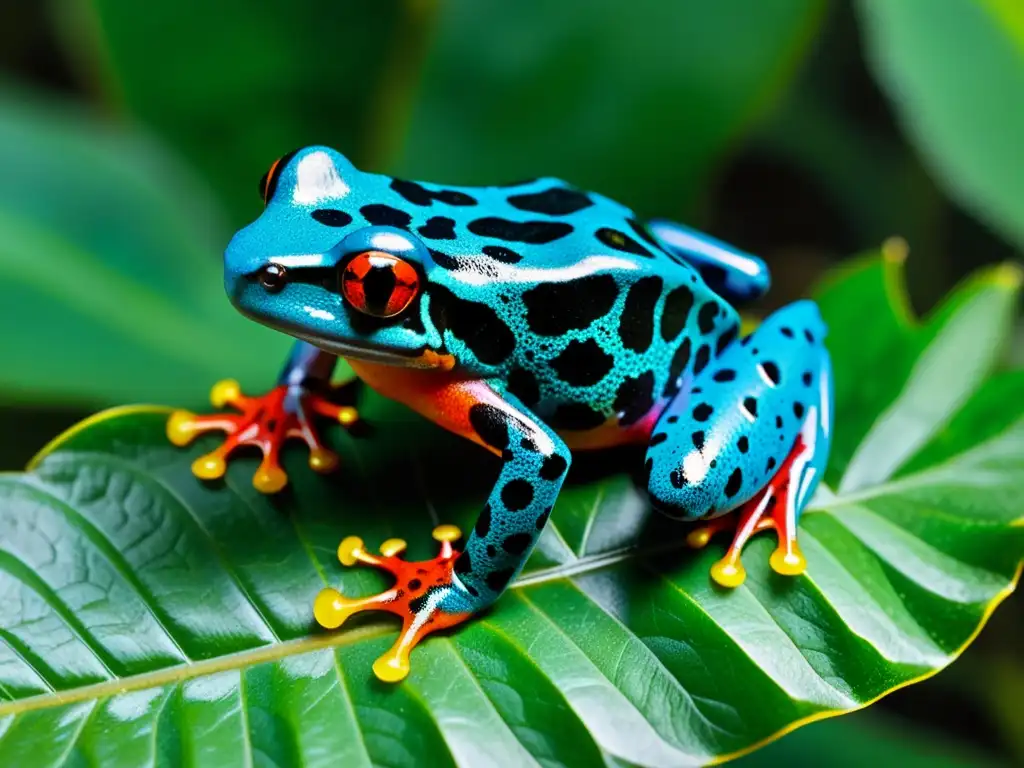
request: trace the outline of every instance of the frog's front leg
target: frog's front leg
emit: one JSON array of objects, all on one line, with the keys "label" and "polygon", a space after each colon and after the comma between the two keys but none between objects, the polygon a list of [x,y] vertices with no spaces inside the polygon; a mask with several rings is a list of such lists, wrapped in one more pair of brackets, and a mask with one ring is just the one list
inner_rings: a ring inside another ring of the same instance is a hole
[{"label": "frog's front leg", "polygon": [[399,615],[404,622],[396,643],[372,667],[378,678],[391,682],[403,679],[409,671],[409,652],[428,633],[460,623],[496,601],[522,568],[538,540],[557,497],[571,458],[565,443],[512,395],[501,395],[488,382],[396,369],[381,373],[373,366],[352,362],[361,377],[384,394],[400,400],[447,429],[475,441],[502,458],[503,463],[499,478],[476,522],[463,551],[457,553],[450,543],[460,537],[454,526],[439,526],[433,536],[441,542],[441,554],[427,562],[408,562],[398,557],[406,542],[392,538],[381,545],[382,558],[367,551],[361,539],[352,536],[342,541],[338,554],[343,565],[362,563],[383,568],[395,577],[394,587],[380,594],[363,598],[346,598],[332,588],[324,589],[316,599],[313,612],[320,625],[333,630],[354,613],[367,610],[383,610]]},{"label": "frog's front leg", "polygon": [[829,357],[823,343],[826,329],[813,302],[801,301],[775,312],[751,335],[729,346],[679,393],[662,414],[652,434],[647,456],[648,487],[654,505],[671,516],[686,520],[707,519],[708,523],[690,533],[687,540],[691,546],[703,547],[717,531],[735,529],[734,539],[726,554],[712,569],[712,577],[723,586],[739,586],[746,576],[740,559],[742,547],[756,530],[775,529],[780,543],[769,562],[775,571],[789,576],[802,573],[806,564],[795,539],[798,519],[821,479],[828,457],[832,420],[832,381]]},{"label": "frog's front leg", "polygon": [[230,406],[239,412],[202,415],[181,411],[172,412],[167,424],[167,436],[176,445],[184,447],[200,434],[210,431],[222,431],[227,435],[221,446],[193,461],[192,470],[198,478],[210,480],[219,478],[225,473],[228,458],[240,446],[254,446],[262,452],[263,459],[253,478],[253,487],[264,493],[275,493],[287,485],[287,476],[279,462],[280,451],[285,441],[298,438],[309,446],[309,466],[317,472],[331,472],[338,464],[337,456],[323,445],[314,422],[316,417],[335,420],[346,426],[352,426],[359,419],[355,407],[336,404],[325,397],[337,358],[305,342],[296,342],[274,388],[263,396],[244,396],[237,381],[227,380],[216,383],[210,393],[211,404],[218,408]]}]

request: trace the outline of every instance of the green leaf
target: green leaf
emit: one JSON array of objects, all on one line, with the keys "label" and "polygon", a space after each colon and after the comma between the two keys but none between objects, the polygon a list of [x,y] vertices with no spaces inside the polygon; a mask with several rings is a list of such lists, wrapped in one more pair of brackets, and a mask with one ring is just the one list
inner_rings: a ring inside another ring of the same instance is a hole
[{"label": "green leaf", "polygon": [[236,374],[255,386],[267,383],[273,373],[252,350],[263,349],[274,358],[282,354],[288,341],[238,316],[223,295],[220,256],[228,236],[204,188],[145,137],[131,130],[102,124],[79,111],[38,101],[23,93],[7,92],[0,99],[0,232],[0,263],[10,290],[0,306],[0,359],[0,395],[7,399],[103,404],[142,399],[160,402],[198,402],[212,379]]},{"label": "green leaf", "polygon": [[1024,6],[1014,0],[860,0],[860,6],[870,63],[901,119],[929,165],[960,202],[1019,245],[1024,245],[1024,175],[1021,171],[1021,137],[1024,133],[1024,103],[1019,96],[1024,90]]},{"label": "green leaf", "polygon": [[618,199],[648,215],[677,213],[688,204],[717,161],[771,105],[790,80],[820,23],[825,4],[819,0],[766,0],[753,4],[739,0],[710,3],[620,2],[592,0],[583,14],[575,4],[527,0],[511,3],[486,3],[458,0],[446,4],[439,16],[435,43],[428,57],[398,173],[406,176],[488,184],[551,174]]},{"label": "green leaf", "polygon": [[258,180],[274,159],[301,145],[329,143],[358,162],[379,162],[369,155],[391,123],[400,123],[404,73],[414,67],[423,31],[418,4],[392,0],[359,3],[298,0],[286,4],[223,0],[214,4],[197,0],[154,1],[141,4],[123,0],[90,0],[84,3],[63,1],[59,17],[66,42],[96,79],[107,98],[147,124],[188,158],[210,183],[231,214],[232,223],[240,225],[255,217]]},{"label": "green leaf", "polygon": [[[377,397],[367,397],[363,415],[378,428],[370,440],[330,435],[344,462],[336,478],[307,472],[300,450],[284,457],[294,485],[281,497],[262,497],[249,484],[255,461],[235,462],[222,483],[202,484],[189,474],[190,460],[215,444],[212,436],[187,452],[165,443],[165,410],[123,409],[98,415],[55,441],[27,473],[0,475],[0,762],[7,765],[183,763],[311,765],[591,765],[601,762],[657,766],[714,762],[752,749],[804,723],[864,707],[889,691],[933,674],[954,660],[1017,582],[1024,546],[1019,490],[1024,482],[1024,401],[973,374],[985,345],[961,330],[998,340],[1009,320],[1005,312],[980,313],[978,306],[1013,300],[1019,284],[998,270],[974,277],[921,329],[918,353],[892,403],[869,408],[849,399],[837,402],[837,431],[854,426],[869,440],[892,418],[905,418],[902,394],[911,389],[925,398],[897,451],[870,465],[869,479],[840,494],[823,489],[801,522],[801,543],[811,565],[804,576],[787,580],[769,571],[770,537],[758,537],[745,553],[748,581],[734,592],[713,587],[707,571],[724,549],[718,541],[702,552],[684,550],[684,528],[653,514],[615,456],[580,456],[535,554],[520,579],[487,615],[450,634],[433,636],[414,652],[412,675],[397,687],[380,684],[369,665],[394,640],[395,624],[370,615],[337,634],[317,631],[310,620],[313,597],[327,583],[353,595],[379,590],[387,584],[376,570],[339,567],[334,551],[342,536],[356,532],[373,545],[396,535],[409,539],[412,560],[434,554],[427,532],[439,521],[471,526],[498,460]],[[847,343],[849,331],[832,326],[838,391],[888,369],[887,348]],[[849,302],[878,310],[878,261],[863,263],[819,294],[834,323]],[[986,414],[982,438],[942,440],[943,424],[957,434],[956,404]],[[946,374],[957,396],[933,393],[921,361]],[[892,472],[916,445],[929,461],[913,471]],[[968,360],[963,372],[949,375],[951,359]],[[861,337],[878,330],[861,317]]]}]

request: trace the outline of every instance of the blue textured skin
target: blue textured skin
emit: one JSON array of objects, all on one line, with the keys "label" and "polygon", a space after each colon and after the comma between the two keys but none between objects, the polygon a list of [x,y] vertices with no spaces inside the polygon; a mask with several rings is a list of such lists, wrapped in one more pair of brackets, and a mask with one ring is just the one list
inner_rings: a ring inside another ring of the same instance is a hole
[{"label": "blue textured skin", "polygon": [[[646,439],[657,421],[646,464],[653,504],[675,518],[694,519],[725,514],[760,491],[789,452],[802,425],[815,444],[812,462],[800,469],[797,513],[809,499],[826,463],[831,427],[831,377],[823,324],[813,304],[801,301],[772,315],[752,337],[738,339],[739,317],[732,303],[759,297],[770,282],[764,262],[680,225],[658,220],[645,230],[629,209],[600,195],[578,191],[561,180],[546,178],[511,186],[474,188],[403,182],[357,170],[342,155],[325,147],[309,147],[289,156],[273,169],[265,212],[233,238],[225,254],[225,284],[232,301],[244,314],[339,356],[392,365],[425,367],[424,350],[455,358],[454,374],[484,383],[505,402],[492,416],[500,421],[505,461],[500,478],[456,568],[457,582],[439,605],[445,611],[474,611],[494,601],[525,563],[555,501],[565,473],[544,477],[544,462],[570,462],[570,446],[596,447]],[[421,274],[421,291],[406,311],[386,321],[372,319],[350,307],[338,288],[337,273],[353,255],[367,250],[386,251],[414,265]],[[282,290],[270,293],[260,282],[261,271],[272,263],[285,267],[289,279]],[[493,218],[535,225],[512,234],[535,242],[523,242],[493,229]],[[522,509],[509,509],[509,483],[529,486],[530,498]],[[543,206],[522,198],[559,189]],[[747,397],[758,400],[756,416],[742,409]]]}]

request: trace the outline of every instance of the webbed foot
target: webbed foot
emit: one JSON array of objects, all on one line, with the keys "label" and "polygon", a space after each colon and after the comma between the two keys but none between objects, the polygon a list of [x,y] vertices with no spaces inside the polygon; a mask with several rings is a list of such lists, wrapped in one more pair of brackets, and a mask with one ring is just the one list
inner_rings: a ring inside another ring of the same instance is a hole
[{"label": "webbed foot", "polygon": [[198,415],[182,410],[172,412],[166,427],[168,439],[177,446],[186,446],[199,434],[210,431],[223,431],[228,435],[221,445],[193,462],[191,471],[199,478],[209,480],[220,478],[225,472],[228,458],[239,446],[256,446],[264,457],[253,478],[253,486],[262,493],[276,493],[285,487],[289,479],[278,461],[281,448],[288,439],[302,439],[310,449],[309,466],[317,472],[328,473],[338,466],[338,456],[324,446],[313,423],[313,416],[329,418],[347,426],[353,425],[359,418],[355,408],[336,404],[302,387],[279,385],[263,396],[251,397],[242,395],[238,382],[231,380],[219,381],[211,390],[210,399],[215,408],[230,406],[238,410],[237,414],[225,413],[209,415]]},{"label": "webbed foot", "polygon": [[386,570],[396,578],[394,586],[379,594],[361,598],[346,598],[333,588],[322,589],[314,603],[314,615],[319,625],[334,630],[353,614],[365,611],[388,611],[402,618],[402,630],[394,645],[373,664],[373,673],[384,682],[397,682],[405,678],[409,671],[409,653],[429,633],[464,622],[473,614],[470,610],[451,609],[465,601],[459,600],[461,588],[453,580],[453,567],[459,553],[451,544],[461,538],[460,529],[451,525],[442,525],[434,529],[433,538],[440,542],[440,553],[431,560],[414,563],[399,558],[407,543],[400,539],[389,539],[380,546],[380,556],[368,552],[361,538],[350,536],[342,541],[338,549],[338,558],[343,565],[349,566],[361,563]]},{"label": "webbed foot", "polygon": [[788,576],[801,575],[806,569],[807,563],[797,543],[797,513],[791,479],[795,464],[802,466],[808,461],[809,448],[801,436],[777,473],[761,491],[733,512],[708,521],[688,534],[686,541],[691,548],[703,548],[715,534],[725,531],[734,531],[733,540],[724,556],[711,567],[711,578],[721,586],[729,588],[738,587],[744,582],[746,575],[741,559],[742,550],[753,534],[763,530],[774,529],[778,537],[778,545],[769,560],[770,567],[777,573]]}]

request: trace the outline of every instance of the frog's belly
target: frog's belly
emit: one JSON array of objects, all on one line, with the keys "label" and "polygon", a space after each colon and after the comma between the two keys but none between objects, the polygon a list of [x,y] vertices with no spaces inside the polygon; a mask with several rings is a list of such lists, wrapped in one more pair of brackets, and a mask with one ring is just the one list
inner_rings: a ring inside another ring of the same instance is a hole
[{"label": "frog's belly", "polygon": [[659,401],[638,421],[627,427],[620,426],[616,416],[612,416],[603,424],[595,428],[580,431],[561,429],[555,430],[571,450],[592,450],[632,444],[646,444],[661,412],[667,402]]}]

